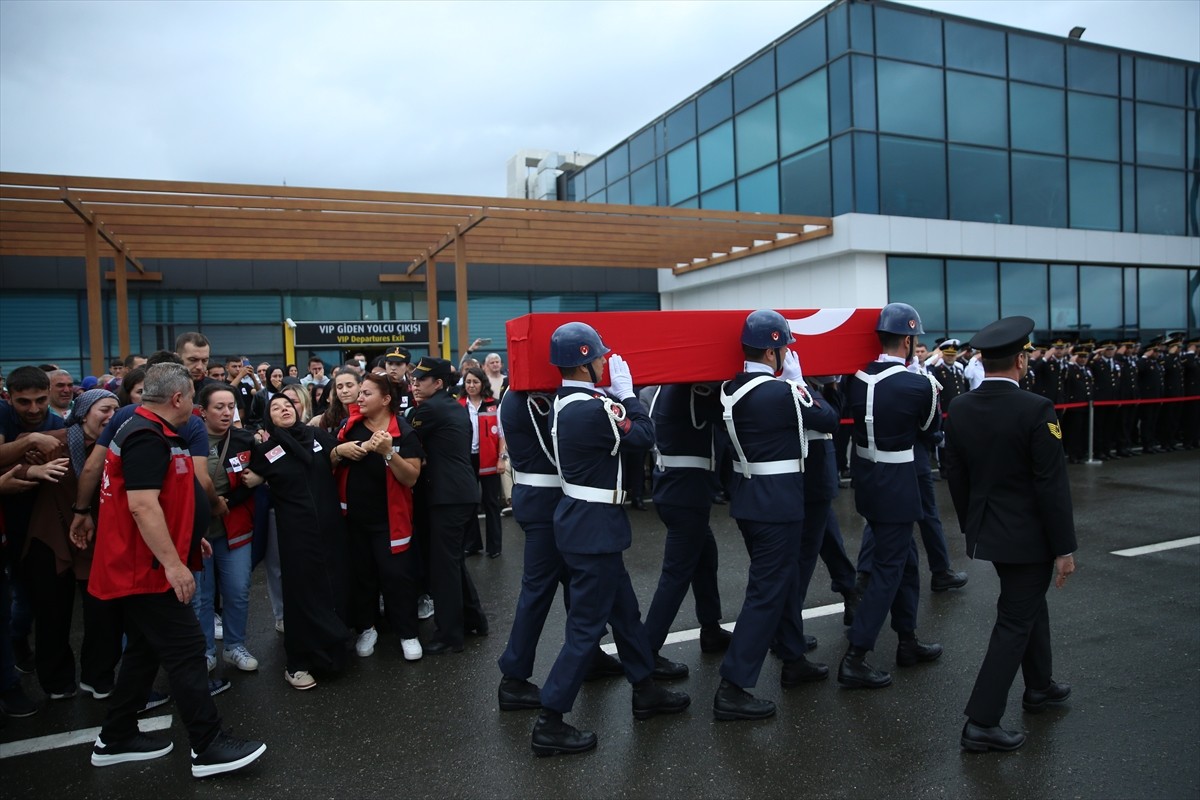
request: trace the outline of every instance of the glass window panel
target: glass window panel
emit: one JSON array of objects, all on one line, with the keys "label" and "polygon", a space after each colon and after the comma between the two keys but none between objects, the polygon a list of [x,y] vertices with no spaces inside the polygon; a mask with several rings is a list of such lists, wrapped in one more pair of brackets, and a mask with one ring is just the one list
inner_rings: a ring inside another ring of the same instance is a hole
[{"label": "glass window panel", "polygon": [[845,5],[835,5],[826,16],[827,26],[828,50],[830,60],[847,51],[849,45],[847,9]]},{"label": "glass window panel", "polygon": [[1122,165],[1122,232],[1136,232],[1136,195],[1135,190],[1136,184],[1134,167],[1130,165]]},{"label": "glass window panel", "polygon": [[199,322],[197,297],[180,294],[143,293],[141,300],[141,318],[143,322],[148,324],[159,323],[190,323],[194,324]]},{"label": "glass window panel", "polygon": [[1179,106],[1184,105],[1186,92],[1186,68],[1182,64],[1166,62],[1139,56],[1136,60],[1135,70],[1136,84],[1136,96],[1138,100],[1158,102]]},{"label": "glass window panel", "polygon": [[737,170],[739,174],[746,174],[778,158],[776,107],[775,99],[771,98],[735,117],[735,123]]},{"label": "glass window panel", "polygon": [[631,177],[630,192],[632,205],[657,205],[657,190],[655,176],[655,167],[652,163],[635,171]]},{"label": "glass window panel", "polygon": [[830,64],[828,69],[830,112],[830,129],[832,133],[838,133],[851,127],[851,96],[849,62],[849,58],[842,58]]},{"label": "glass window panel", "polygon": [[647,310],[654,311],[659,310],[659,299],[657,293],[635,292],[604,292],[597,297],[597,311],[632,311]]},{"label": "glass window panel", "polygon": [[659,119],[654,126],[654,135],[653,139],[655,147],[655,158],[664,155],[666,151],[666,123],[665,119]]},{"label": "glass window panel", "polygon": [[1064,51],[1061,43],[1043,39],[1009,33],[1008,38],[1009,68],[1009,76],[1014,79],[1046,84],[1060,87],[1064,85]]},{"label": "glass window panel", "polygon": [[651,161],[655,157],[654,136],[654,129],[650,127],[640,132],[630,140],[630,167],[636,169]]},{"label": "glass window panel", "polygon": [[588,166],[585,172],[585,195],[589,200],[606,185],[604,166],[603,160],[601,159]]},{"label": "glass window panel", "polygon": [[1067,100],[1068,111],[1069,151],[1070,155],[1111,160],[1118,160],[1120,141],[1118,119],[1118,101],[1114,98],[1069,92]]},{"label": "glass window panel", "polygon": [[677,204],[674,204],[674,207],[680,208],[699,209],[699,197],[693,197]]},{"label": "glass window panel", "polygon": [[1007,86],[1006,81],[950,71],[946,73],[948,135],[950,140],[1001,147],[1006,147],[1008,143]]},{"label": "glass window panel", "polygon": [[877,63],[877,88],[879,103],[879,131],[901,133],[932,138],[944,138],[943,107],[943,86],[942,71],[933,68],[879,59]]},{"label": "glass window panel", "polygon": [[1187,105],[1192,108],[1200,107],[1200,66],[1193,66],[1189,71],[1187,91]]},{"label": "glass window panel", "polygon": [[952,260],[946,261],[946,294],[953,300],[948,305],[948,329],[976,330],[998,318],[997,263],[992,261]]},{"label": "glass window panel", "polygon": [[414,319],[413,302],[414,298],[412,292],[364,292],[362,299],[362,320],[405,320]]},{"label": "glass window panel", "polygon": [[1152,233],[1170,235],[1184,235],[1185,173],[1157,169],[1137,168],[1137,228],[1139,233]]},{"label": "glass window panel", "polygon": [[[118,353],[119,341],[118,319],[115,293],[105,297],[104,304],[104,316],[106,321],[105,336],[105,344],[109,357],[125,356],[129,353]],[[136,297],[131,294],[128,304],[129,319],[128,323],[131,336],[140,328],[139,304]],[[0,350],[0,362],[8,362]],[[131,341],[130,347],[134,347],[137,341]],[[0,315],[0,320],[8,318]]]},{"label": "glass window panel", "polygon": [[1035,323],[1035,329],[1044,330],[1049,329],[1047,270],[1047,265],[1038,263],[1012,262],[1000,262],[1000,317],[1019,315],[1030,317]]},{"label": "glass window panel", "polygon": [[850,28],[851,48],[856,51],[869,53],[873,52],[874,44],[874,33],[873,10],[871,5],[855,3],[850,6]]},{"label": "glass window panel", "polygon": [[1082,46],[1068,45],[1067,50],[1068,88],[1117,96],[1119,87],[1118,62],[1118,54]]},{"label": "glass window panel", "polygon": [[1052,332],[1064,332],[1077,330],[1079,322],[1077,268],[1073,265],[1051,264],[1050,268],[1050,308],[1051,314],[1050,327]]},{"label": "glass window panel", "polygon": [[946,20],[944,24],[945,34],[945,52],[946,66],[1004,77],[1006,73],[1005,37],[1003,31],[950,20]]},{"label": "glass window panel", "polygon": [[320,295],[307,295],[295,294],[284,297],[284,316],[299,320],[326,321],[357,320],[362,312],[361,296],[356,292],[346,293],[327,293]]},{"label": "glass window panel", "polygon": [[1136,328],[1138,324],[1137,291],[1137,282],[1139,269],[1135,267],[1123,268],[1124,284],[1123,296],[1124,300],[1124,317],[1127,328]]},{"label": "glass window panel", "polygon": [[828,100],[825,70],[821,70],[783,90],[778,94],[779,118],[780,152],[785,155],[797,152],[829,137]]},{"label": "glass window panel", "polygon": [[[852,59],[853,107],[853,125],[860,129],[877,130],[876,106],[875,67],[874,59],[868,57],[854,55]],[[852,6],[853,9],[861,6]]]},{"label": "glass window panel", "polygon": [[778,166],[772,166],[738,180],[738,210],[743,211],[779,214],[780,196]]},{"label": "glass window panel", "polygon": [[738,210],[735,185],[732,181],[726,185],[701,195],[700,200],[700,207],[706,209],[726,210],[733,211]]},{"label": "glass window panel", "polygon": [[[223,358],[228,354],[249,355],[282,354],[284,346],[284,337],[281,325],[206,325],[203,332],[210,342],[212,356]],[[300,359],[305,357],[303,351],[297,354]]]},{"label": "glass window panel", "polygon": [[875,30],[877,55],[937,65],[942,65],[942,35],[940,18],[927,14],[911,13],[888,7],[879,7],[876,11]]},{"label": "glass window panel", "polygon": [[888,302],[905,302],[916,308],[922,319],[922,325],[931,337],[935,331],[946,329],[946,305],[944,269],[942,259],[889,256],[887,260],[888,290]]},{"label": "glass window panel", "polygon": [[1191,172],[1185,174],[1187,198],[1186,211],[1189,236],[1200,236],[1200,204],[1198,200],[1200,196],[1200,173]]},{"label": "glass window panel", "polygon": [[[1194,332],[1200,329],[1200,270],[1189,270],[1188,285],[1188,329]],[[1195,332],[1191,335],[1195,336]]]},{"label": "glass window panel", "polygon": [[945,147],[943,143],[912,140],[881,136],[879,142],[881,213],[886,214],[942,219],[947,217]]},{"label": "glass window panel", "polygon": [[819,216],[832,216],[832,206],[830,160],[829,145],[824,144],[781,162],[782,213]]},{"label": "glass window panel", "polygon": [[719,127],[699,137],[700,177],[700,190],[707,190],[731,180],[735,177],[734,160],[733,121],[728,121]]},{"label": "glass window panel", "polygon": [[206,294],[200,296],[200,311],[202,323],[206,330],[210,324],[225,323],[242,323],[261,322],[279,324],[283,319],[281,312],[281,298],[279,294]]},{"label": "glass window panel", "polygon": [[674,205],[698,192],[697,151],[696,144],[694,140],[686,145],[668,154],[666,159],[667,163],[668,184],[670,204]]},{"label": "glass window panel", "polygon": [[[83,355],[80,324],[84,318],[82,293],[70,292],[50,292],[29,294],[6,291],[0,295],[0,319],[4,323],[6,334],[0,337],[0,356],[3,360],[5,377],[17,366],[43,363],[50,358],[56,363],[70,359],[80,359]],[[134,333],[132,346],[137,347],[137,337]],[[71,374],[78,380],[80,374],[77,370]]]},{"label": "glass window panel", "polygon": [[1180,109],[1137,103],[1136,114],[1136,149],[1138,164],[1181,168],[1185,167],[1185,112]]},{"label": "glass window panel", "polygon": [[1186,323],[1187,272],[1183,269],[1142,268],[1139,272],[1139,311],[1138,326],[1143,329],[1167,329],[1184,327]]},{"label": "glass window panel", "polygon": [[582,180],[582,173],[576,173],[568,177],[565,184],[566,197],[561,199],[569,201],[576,201],[581,190]]},{"label": "glass window panel", "polygon": [[696,135],[696,105],[694,101],[686,104],[669,115],[666,121],[666,148],[670,150],[682,144]]},{"label": "glass window panel", "polygon": [[1065,152],[1064,97],[1062,91],[1020,84],[1012,83],[1010,89],[1011,144],[1014,149],[1029,150],[1061,154]]},{"label": "glass window panel", "polygon": [[855,201],[854,209],[860,213],[871,214],[879,214],[879,177],[877,147],[877,135],[864,133],[853,133],[854,161],[857,168],[854,172]]},{"label": "glass window panel", "polygon": [[1093,330],[1117,330],[1123,326],[1122,269],[1115,267],[1081,266],[1079,276],[1080,308],[1081,325],[1089,327]]},{"label": "glass window panel", "polygon": [[727,78],[708,89],[697,98],[698,130],[703,132],[728,119],[732,114],[732,82]]},{"label": "glass window panel", "polygon": [[838,215],[856,210],[854,181],[855,177],[854,160],[850,135],[843,135],[832,140],[831,144],[833,188],[833,215]]},{"label": "glass window panel", "polygon": [[1013,222],[1017,224],[1056,227],[1067,227],[1067,188],[1065,159],[1012,153],[1012,205]]},{"label": "glass window panel", "polygon": [[1120,101],[1121,127],[1121,160],[1127,162],[1133,162],[1135,158],[1134,135],[1135,128],[1134,121],[1134,102],[1127,100]]},{"label": "glass window panel", "polygon": [[1078,228],[1115,231],[1120,229],[1120,181],[1118,165],[1071,159],[1070,164],[1070,227]]},{"label": "glass window panel", "polygon": [[590,197],[586,198],[586,202],[591,203],[607,203],[607,189],[601,189],[600,191]]},{"label": "glass window panel", "polygon": [[1188,168],[1194,170],[1200,170],[1200,138],[1198,135],[1197,129],[1200,124],[1200,114],[1193,113],[1187,113],[1187,131],[1186,138],[1188,147],[1187,162]]},{"label": "glass window panel", "polygon": [[627,145],[623,144],[610,152],[606,157],[606,170],[607,178],[610,183],[628,175],[629,171],[629,153]]},{"label": "glass window panel", "polygon": [[734,112],[741,112],[771,94],[775,91],[775,73],[774,50],[769,50],[753,61],[740,68],[733,76],[734,92]]},{"label": "glass window panel", "polygon": [[951,145],[949,149],[949,215],[951,219],[1002,224],[1009,222],[1009,184],[1008,153],[1004,151]]},{"label": "glass window panel", "polygon": [[545,294],[535,293],[531,296],[530,305],[531,313],[591,312],[596,310],[596,295],[589,293],[555,294]]},{"label": "glass window panel", "polygon": [[669,205],[667,198],[668,193],[667,184],[667,163],[665,158],[660,158],[655,162],[657,189],[657,205]]},{"label": "glass window panel", "polygon": [[615,204],[626,205],[630,204],[630,179],[625,177],[609,186],[607,192],[607,202]]},{"label": "glass window panel", "polygon": [[776,47],[777,76],[779,85],[785,86],[826,63],[825,20],[822,16],[805,28],[797,32]]},{"label": "glass window panel", "polygon": [[1121,96],[1131,98],[1134,96],[1133,73],[1133,59],[1132,55],[1124,54],[1120,54],[1120,82]]}]

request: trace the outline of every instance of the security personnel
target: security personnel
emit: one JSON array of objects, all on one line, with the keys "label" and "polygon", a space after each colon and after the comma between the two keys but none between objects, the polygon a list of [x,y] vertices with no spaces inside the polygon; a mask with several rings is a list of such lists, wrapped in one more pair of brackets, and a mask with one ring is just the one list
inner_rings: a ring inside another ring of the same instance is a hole
[{"label": "security personnel", "polygon": [[[1148,344],[1138,362],[1138,373],[1140,399],[1161,399],[1164,395],[1164,371],[1159,352],[1162,345],[1162,338],[1156,338]],[[1143,454],[1166,452],[1158,437],[1159,419],[1162,403],[1147,403],[1140,406],[1140,440]]]},{"label": "security personnel", "polygon": [[[1131,340],[1125,340],[1119,343],[1115,358],[1120,366],[1117,399],[1124,402],[1138,399],[1138,374],[1136,352],[1137,343]],[[1121,457],[1131,457],[1135,455],[1131,449],[1136,431],[1136,424],[1138,413],[1138,405],[1128,404],[1117,407],[1117,425],[1116,429],[1117,455]]]},{"label": "security personnel", "polygon": [[[1161,361],[1163,373],[1163,398],[1180,398],[1184,396],[1184,370],[1180,355],[1183,333],[1172,333],[1165,336]],[[1162,403],[1159,419],[1158,441],[1161,448],[1167,451],[1183,448],[1179,441],[1183,407],[1183,402]]]},{"label": "security personnel", "polygon": [[954,337],[942,341],[936,349],[941,353],[942,361],[931,367],[929,371],[942,386],[939,398],[942,413],[956,397],[969,391],[969,385],[965,376],[963,365],[956,360],[959,354],[960,341]]},{"label": "security personnel", "polygon": [[1024,743],[1025,735],[1000,728],[1010,688],[1019,668],[1024,678],[1023,708],[1033,713],[1068,699],[1071,686],[1053,682],[1049,618],[1045,596],[1053,576],[1059,589],[1075,568],[1072,553],[1076,549],[1070,491],[1054,409],[1049,401],[1017,390],[1016,379],[1025,367],[1022,346],[1035,322],[1027,317],[1010,317],[990,324],[973,339],[983,353],[986,376],[980,388],[952,404],[948,420],[947,472],[951,493],[970,556],[992,561],[1000,580],[1000,594],[989,646],[965,711],[968,718],[961,735],[961,747],[969,751],[1014,750]]},{"label": "security personnel", "polygon": [[703,653],[726,651],[731,635],[719,625],[722,614],[717,580],[718,550],[709,522],[712,503],[716,449],[714,433],[721,420],[721,406],[717,387],[711,384],[678,384],[662,386],[656,392],[650,407],[656,440],[653,492],[654,508],[667,529],[661,577],[645,619],[645,624],[659,677],[681,677],[687,674],[686,664],[673,664],[658,654],[690,585],[700,626],[700,646]]},{"label": "security personnel", "polygon": [[555,398],[552,440],[563,494],[554,516],[555,540],[570,573],[570,598],[565,641],[541,691],[542,711],[533,729],[531,747],[538,756],[586,752],[597,746],[596,734],[569,726],[562,718],[572,707],[607,622],[611,626],[627,679],[633,684],[633,713],[636,719],[683,711],[691,704],[688,694],[666,690],[652,680],[653,654],[641,619],[635,594],[621,554],[632,545],[631,525],[622,506],[621,451],[647,451],[654,442],[653,424],[635,395],[629,367],[615,353],[607,362],[610,372],[609,397],[595,387],[602,380],[610,350],[591,326],[574,321],[558,327],[550,339],[550,362],[561,371],[563,382]]},{"label": "security personnel", "polygon": [[393,385],[393,400],[398,414],[405,414],[413,404],[409,373],[411,358],[410,352],[404,347],[396,346],[384,355],[384,365],[388,379]]},{"label": "security personnel", "polygon": [[[1115,359],[1116,343],[1112,340],[1106,340],[1099,343],[1099,348],[1090,365],[1093,378],[1095,401],[1114,401],[1119,400],[1121,363]],[[1094,441],[1094,457],[1102,461],[1116,457],[1117,441],[1116,431],[1119,419],[1119,410],[1117,406],[1096,406],[1094,410],[1093,419]]]},{"label": "security personnel", "polygon": [[[1188,341],[1186,351],[1181,355],[1184,377],[1184,397],[1200,397],[1200,339],[1194,338]],[[1189,450],[1200,448],[1200,400],[1190,400],[1183,403],[1182,436],[1184,448]]]},{"label": "security personnel", "polygon": [[937,385],[927,376],[908,371],[906,364],[912,357],[915,337],[924,333],[919,315],[911,305],[892,302],[882,309],[876,329],[883,352],[878,359],[857,372],[848,387],[854,427],[853,467],[856,508],[870,523],[875,538],[871,580],[865,591],[848,634],[849,646],[839,668],[838,683],[849,688],[881,688],[891,684],[891,675],[866,663],[866,655],[873,648],[890,609],[893,628],[898,633],[897,666],[908,666],[937,659],[943,651],[940,644],[922,644],[915,635],[919,594],[918,556],[911,526],[924,515],[914,450],[920,434],[932,435],[940,430]]},{"label": "security personnel", "polygon": [[[1087,364],[1091,351],[1085,344],[1079,343],[1070,350],[1074,360],[1068,364],[1064,371],[1063,383],[1064,389],[1064,401],[1069,404],[1074,403],[1086,403],[1093,399],[1093,380],[1091,371]],[[1062,432],[1069,463],[1074,464],[1083,463],[1087,455],[1088,421],[1088,409],[1084,407],[1066,409],[1063,414]]]},{"label": "security personnel", "polygon": [[827,433],[837,430],[838,416],[828,404],[807,392],[797,356],[787,346],[794,338],[786,319],[776,311],[765,309],[752,312],[745,321],[740,339],[745,359],[743,369],[720,389],[724,423],[734,450],[730,511],[742,534],[751,560],[745,598],[728,650],[720,668],[722,680],[713,701],[714,715],[718,720],[761,719],[775,714],[775,703],[754,697],[745,690],[756,685],[771,640],[785,664],[781,681],[786,687],[805,680],[814,668],[804,658],[805,650],[798,583],[805,508],[804,459],[810,448],[805,428]]}]

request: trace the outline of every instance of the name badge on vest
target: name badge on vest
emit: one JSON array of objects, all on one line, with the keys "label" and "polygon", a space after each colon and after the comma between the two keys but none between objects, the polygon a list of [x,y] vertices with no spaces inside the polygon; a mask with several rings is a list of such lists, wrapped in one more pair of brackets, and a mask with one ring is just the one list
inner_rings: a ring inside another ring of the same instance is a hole
[{"label": "name badge on vest", "polygon": [[186,474],[188,471],[187,457],[181,457],[183,456],[174,458],[175,466],[175,470],[176,474]]},{"label": "name badge on vest", "polygon": [[285,452],[282,447],[277,445],[265,454],[265,456],[269,463],[273,463],[284,456]]},{"label": "name badge on vest", "polygon": [[241,460],[237,455],[229,459],[230,471],[236,473],[240,473],[243,469]]},{"label": "name badge on vest", "polygon": [[323,448],[319,441],[314,439],[312,451],[315,452],[322,452]]}]

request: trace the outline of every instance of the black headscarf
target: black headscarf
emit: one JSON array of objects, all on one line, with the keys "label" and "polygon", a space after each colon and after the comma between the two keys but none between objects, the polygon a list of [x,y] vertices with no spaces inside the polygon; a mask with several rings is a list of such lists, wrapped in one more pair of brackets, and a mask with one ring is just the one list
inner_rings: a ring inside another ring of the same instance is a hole
[{"label": "black headscarf", "polygon": [[[311,466],[313,458],[313,449],[316,429],[300,421],[300,416],[286,395],[279,393],[272,396],[267,405],[267,411],[263,425],[270,435],[268,445],[273,442],[298,459],[306,467]],[[287,402],[295,414],[296,422],[289,428],[278,427],[272,420],[270,414],[270,408],[276,401]]]}]

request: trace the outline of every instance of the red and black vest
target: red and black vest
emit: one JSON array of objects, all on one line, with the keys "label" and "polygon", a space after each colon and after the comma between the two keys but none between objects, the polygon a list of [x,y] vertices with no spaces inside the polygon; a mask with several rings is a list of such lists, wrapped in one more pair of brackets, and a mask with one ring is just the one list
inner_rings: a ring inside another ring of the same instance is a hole
[{"label": "red and black vest", "polygon": [[[413,504],[412,489],[399,481],[391,471],[390,466],[383,467],[388,473],[386,482],[390,552],[394,554],[406,551],[411,544],[413,520]],[[340,505],[343,516],[348,515],[347,500],[347,484],[350,464],[343,460],[336,466],[335,475],[337,481]],[[347,441],[346,435],[356,424],[365,419],[356,405],[352,405],[350,415],[337,433],[338,442]],[[392,436],[393,452],[397,451],[401,435],[396,415],[389,417],[388,433]]]},{"label": "red and black vest", "polygon": [[[243,502],[229,508],[229,512],[222,519],[227,539],[227,548],[234,549],[250,543],[253,537],[255,506],[254,498],[252,495]],[[253,444],[253,438],[236,428],[231,428],[226,435],[232,437],[223,467],[229,480],[231,494],[243,483],[243,470],[249,467]],[[242,439],[241,443],[235,439]]]},{"label": "red and black vest", "polygon": [[[479,446],[479,475],[493,475],[498,473],[499,447],[500,434],[499,421],[499,403],[494,399],[487,398],[483,400],[478,410],[477,423]],[[458,400],[465,408],[470,401],[465,395]]]}]

